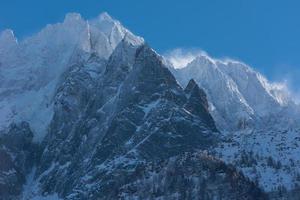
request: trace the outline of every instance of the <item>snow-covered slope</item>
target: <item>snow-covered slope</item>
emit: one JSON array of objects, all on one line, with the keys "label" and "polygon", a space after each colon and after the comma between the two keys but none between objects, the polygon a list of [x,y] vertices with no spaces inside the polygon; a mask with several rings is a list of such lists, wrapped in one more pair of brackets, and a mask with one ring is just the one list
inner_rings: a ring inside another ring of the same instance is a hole
[{"label": "snow-covered slope", "polygon": [[0,56],[4,59],[8,59],[9,54],[8,53],[15,49],[17,46],[17,41],[12,30],[7,29],[7,30],[2,31],[0,34]]},{"label": "snow-covered slope", "polygon": [[300,142],[299,138],[300,130],[300,112],[299,107],[294,102],[287,89],[284,85],[276,83],[271,83],[262,75],[243,63],[231,60],[224,61],[212,58],[206,55],[200,55],[184,67],[175,69],[170,65],[171,70],[181,84],[186,86],[188,79],[193,78],[206,91],[210,104],[210,111],[214,118],[219,129],[223,132],[224,142],[220,143],[216,151],[219,157],[229,163],[233,164],[239,168],[254,181],[258,182],[266,191],[294,190],[300,183],[299,175],[300,161]]},{"label": "snow-covered slope", "polygon": [[[245,64],[237,61],[223,61],[212,58],[206,55],[199,55],[191,62],[187,64],[187,66],[172,70],[180,83],[184,86],[192,77],[207,93],[211,106],[210,108],[218,126],[222,130],[237,130],[244,129],[248,127],[259,126],[264,126],[271,116],[276,115],[283,115],[283,110],[296,107],[287,90],[282,84],[271,83],[263,76]],[[294,116],[286,115],[285,117],[292,121]]]},{"label": "snow-covered slope", "polygon": [[[34,132],[36,140],[41,140],[45,134],[53,113],[53,95],[57,86],[64,74],[72,64],[82,62],[87,59],[92,55],[105,62],[108,58],[114,49],[125,36],[130,37],[136,44],[143,43],[143,39],[134,35],[126,29],[117,21],[111,18],[107,13],[103,13],[98,17],[89,21],[85,20],[78,13],[70,13],[66,15],[64,22],[52,25],[48,25],[37,34],[18,42],[14,36],[12,31],[8,30],[3,31],[0,35],[0,114],[0,129],[6,128],[12,121],[29,121]],[[97,68],[104,68],[98,64]]]}]

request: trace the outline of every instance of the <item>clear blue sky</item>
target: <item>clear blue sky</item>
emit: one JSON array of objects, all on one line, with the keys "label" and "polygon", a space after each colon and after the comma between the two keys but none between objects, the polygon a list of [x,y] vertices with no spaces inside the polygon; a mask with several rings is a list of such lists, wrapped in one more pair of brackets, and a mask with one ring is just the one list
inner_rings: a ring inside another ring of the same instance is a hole
[{"label": "clear blue sky", "polygon": [[36,32],[48,23],[61,22],[67,12],[79,12],[86,18],[96,17],[100,12],[106,11],[112,16],[120,21],[134,33],[143,36],[154,49],[161,53],[171,49],[180,47],[187,48],[201,48],[214,57],[230,57],[239,59],[251,65],[263,73],[272,80],[279,80],[285,78],[290,79],[295,90],[300,87],[300,0],[196,0],[118,0],[0,0],[0,30],[7,28],[13,29],[18,38],[22,38]]}]

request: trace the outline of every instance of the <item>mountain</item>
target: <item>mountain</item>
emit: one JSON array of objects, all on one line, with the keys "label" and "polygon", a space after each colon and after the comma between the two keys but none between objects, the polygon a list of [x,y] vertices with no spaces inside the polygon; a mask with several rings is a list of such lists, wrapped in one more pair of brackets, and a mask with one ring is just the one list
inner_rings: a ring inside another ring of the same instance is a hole
[{"label": "mountain", "polygon": [[[95,65],[102,65],[108,58],[114,49],[125,36],[133,38],[135,43],[142,43],[143,39],[135,36],[121,25],[120,22],[114,20],[105,12],[95,19],[88,21],[84,20],[79,14],[71,13],[66,15],[64,22],[52,25],[48,25],[37,34],[22,41],[18,42],[14,37],[12,31],[6,30],[1,33],[0,42],[0,79],[1,83],[0,90],[0,111],[2,114],[0,118],[0,127],[7,128],[12,121],[28,121],[35,133],[34,140],[41,141],[45,135],[53,114],[53,99],[55,91],[68,68],[73,64],[79,63],[88,58],[90,54],[94,54],[99,60]],[[104,67],[97,66],[95,70],[103,70]]]},{"label": "mountain", "polygon": [[[215,59],[205,55],[199,55],[191,62],[179,69],[171,69],[178,80],[184,87],[192,77],[207,92],[209,100],[211,104],[211,111],[218,124],[218,127],[223,130],[235,130],[244,129],[248,127],[264,125],[265,120],[268,116],[275,115],[288,109],[297,107],[283,86],[278,84],[272,84],[264,77],[262,75],[243,63],[236,61],[223,61]],[[285,116],[293,119],[293,115],[290,114]]]},{"label": "mountain", "polygon": [[209,108],[218,128],[222,133],[223,140],[215,150],[218,157],[226,162],[234,165],[254,181],[256,181],[264,190],[269,192],[273,191],[286,191],[298,190],[299,186],[299,169],[300,157],[298,156],[300,143],[299,138],[300,129],[299,124],[300,115],[299,106],[295,103],[285,87],[277,83],[271,83],[262,75],[243,63],[231,60],[225,61],[212,58],[206,55],[200,55],[185,66],[175,69],[170,63],[168,66],[182,86],[185,86],[192,77],[199,86],[203,88],[207,95],[209,103]]},{"label": "mountain", "polygon": [[217,128],[210,112],[206,93],[193,79],[189,80],[187,87],[181,87],[164,62],[164,58],[159,55],[141,38],[134,35],[106,13],[101,14],[98,18],[87,21],[78,14],[72,13],[67,15],[63,23],[49,25],[37,34],[22,41],[17,41],[11,31],[4,31],[0,38],[11,38],[0,40],[0,78],[2,83],[0,87],[0,109],[1,115],[0,152],[1,160],[6,161],[0,163],[0,199],[172,199],[267,199],[266,194],[252,181],[246,177],[233,166],[225,163],[212,154],[222,141],[222,134]]}]

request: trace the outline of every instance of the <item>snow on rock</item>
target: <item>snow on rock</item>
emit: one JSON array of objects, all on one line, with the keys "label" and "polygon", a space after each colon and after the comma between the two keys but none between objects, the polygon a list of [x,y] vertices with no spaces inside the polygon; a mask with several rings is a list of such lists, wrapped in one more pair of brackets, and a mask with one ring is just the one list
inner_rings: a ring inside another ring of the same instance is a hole
[{"label": "snow on rock", "polygon": [[144,42],[143,38],[134,35],[128,30],[123,27],[119,21],[113,19],[105,12],[101,14],[96,18],[89,21],[91,36],[91,42],[92,46],[97,53],[102,55],[106,58],[108,58],[114,49],[125,36],[126,35],[130,36],[131,40],[135,41],[135,45],[140,44]]},{"label": "snow on rock", "polygon": [[277,190],[282,187],[289,190],[297,188],[300,183],[300,160],[299,153],[300,139],[299,137],[300,129],[291,129],[281,130],[271,127],[266,127],[265,129],[259,130],[238,131],[233,134],[216,148],[216,152],[218,152],[220,158],[228,163],[231,163],[241,170],[242,170],[244,174],[251,178],[253,181],[257,181],[264,190],[268,192]]},{"label": "snow on rock", "polygon": [[99,17],[88,21],[82,18],[80,14],[76,13],[68,13],[63,22],[47,26],[38,33],[19,42],[18,43],[11,30],[6,30],[0,33],[0,79],[1,83],[0,88],[0,130],[6,128],[12,121],[28,121],[35,133],[35,140],[40,141],[45,135],[53,113],[53,96],[57,89],[58,85],[64,77],[64,73],[75,63],[90,59],[91,55],[98,57],[98,59],[107,60],[112,52],[125,36],[134,44],[143,43],[143,39],[134,35],[106,13],[101,14]]},{"label": "snow on rock", "polygon": [[213,115],[217,122],[217,125],[222,129],[228,129],[232,126],[238,126],[239,120],[251,120],[254,113],[253,109],[249,106],[246,100],[239,90],[237,83],[233,81],[230,77],[221,70],[215,61],[208,57],[203,55],[197,57],[190,63],[184,68],[175,71],[175,75],[180,83],[181,83],[184,87],[191,78],[195,80],[206,92],[208,96],[208,100],[213,104],[216,109],[214,110],[211,109]]},{"label": "snow on rock", "polygon": [[183,67],[176,69],[172,69],[172,65],[170,65],[171,70],[182,85],[185,86],[192,77],[207,93],[210,104],[214,106],[211,111],[218,126],[221,130],[236,130],[243,129],[247,127],[259,124],[262,118],[268,118],[269,116],[277,114],[290,107],[294,108],[295,104],[289,94],[287,89],[283,84],[271,83],[262,75],[252,69],[252,68],[241,62],[230,60],[225,61],[214,59],[206,55],[199,55],[194,60]]},{"label": "snow on rock", "polygon": [[11,29],[7,29],[3,31],[0,34],[0,53],[6,49],[13,47],[15,47],[17,44],[17,40],[14,35],[13,31]]},{"label": "snow on rock", "polygon": [[299,187],[299,173],[300,163],[299,150],[300,142],[299,138],[300,128],[300,113],[299,109],[289,94],[287,87],[283,84],[275,83],[270,83],[264,76],[257,72],[247,65],[241,62],[230,60],[224,61],[211,58],[206,55],[200,55],[183,68],[175,69],[169,64],[171,70],[178,80],[184,87],[192,77],[206,92],[209,100],[210,111],[214,118],[219,129],[223,134],[224,141],[220,143],[216,149],[218,156],[223,160],[234,165],[252,180],[256,182],[267,192],[280,191],[283,189],[292,190]]}]

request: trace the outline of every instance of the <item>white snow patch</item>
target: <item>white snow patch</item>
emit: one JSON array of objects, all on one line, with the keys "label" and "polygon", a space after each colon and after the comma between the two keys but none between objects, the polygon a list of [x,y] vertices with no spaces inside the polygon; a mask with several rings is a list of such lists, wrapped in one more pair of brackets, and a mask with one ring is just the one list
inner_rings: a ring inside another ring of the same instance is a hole
[{"label": "white snow patch", "polygon": [[143,106],[139,106],[143,109],[144,114],[145,112],[144,118],[147,118],[148,115],[151,110],[157,107],[157,106],[160,102],[160,99],[157,100]]}]

